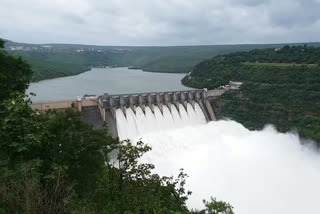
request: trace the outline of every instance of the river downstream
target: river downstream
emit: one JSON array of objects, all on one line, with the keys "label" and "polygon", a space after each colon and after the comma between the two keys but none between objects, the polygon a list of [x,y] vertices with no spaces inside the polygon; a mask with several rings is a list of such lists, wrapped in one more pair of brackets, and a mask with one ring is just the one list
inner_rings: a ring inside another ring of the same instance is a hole
[{"label": "river downstream", "polygon": [[32,98],[33,102],[47,102],[67,100],[72,100],[77,98],[77,96],[82,96],[86,94],[95,95],[101,95],[105,93],[114,94],[131,93],[171,91],[180,90],[185,90],[189,89],[181,84],[181,80],[185,74],[157,73],[149,72],[145,72],[141,70],[131,70],[127,68],[95,68],[79,75],[46,80],[35,83],[31,83],[27,93],[34,92],[37,96]]}]

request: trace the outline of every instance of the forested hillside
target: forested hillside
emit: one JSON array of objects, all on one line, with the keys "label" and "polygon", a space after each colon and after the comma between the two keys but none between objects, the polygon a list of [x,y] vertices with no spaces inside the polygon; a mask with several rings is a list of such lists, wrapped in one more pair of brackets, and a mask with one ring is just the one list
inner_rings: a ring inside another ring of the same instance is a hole
[{"label": "forested hillside", "polygon": [[[278,48],[284,46],[280,44],[266,45],[218,45],[196,46],[151,47],[126,47],[83,45],[61,44],[49,44],[45,45],[18,43],[7,40],[6,45],[7,51],[14,55],[22,56],[26,61],[32,65],[33,74],[32,81],[36,81],[58,77],[74,75],[87,71],[92,67],[107,66],[126,67],[130,66],[152,72],[172,72],[187,73],[191,71],[195,65],[206,59],[212,58],[217,55],[225,54],[238,51],[248,51],[253,49],[272,48]],[[312,43],[311,46],[319,46],[319,43]]]},{"label": "forested hillside", "polygon": [[320,141],[320,48],[301,46],[285,46],[280,49],[253,50],[248,52],[241,52],[218,56],[210,60],[207,60],[197,65],[193,71],[183,79],[183,83],[188,86],[199,88],[207,88],[211,89],[225,85],[230,81],[240,81],[244,83],[240,91],[227,93],[217,100],[223,106],[219,117],[228,117],[240,122],[247,127],[251,129],[261,129],[267,124],[274,124],[279,131],[285,132],[291,130],[297,130],[301,136]]},{"label": "forested hillside", "polygon": [[32,81],[37,81],[45,79],[49,79],[59,77],[75,75],[90,70],[90,67],[106,66],[110,64],[110,60],[109,53],[107,52],[89,51],[77,52],[78,49],[63,49],[41,48],[34,49],[20,50],[12,50],[8,52],[12,54],[20,56],[32,65],[33,74]]}]

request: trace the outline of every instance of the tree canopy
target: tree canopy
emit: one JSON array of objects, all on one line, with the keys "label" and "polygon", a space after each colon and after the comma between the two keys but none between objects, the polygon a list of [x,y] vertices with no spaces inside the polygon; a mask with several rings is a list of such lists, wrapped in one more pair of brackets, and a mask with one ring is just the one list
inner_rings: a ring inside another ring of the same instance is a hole
[{"label": "tree canopy", "polygon": [[0,48],[4,48],[4,40],[0,39]]},{"label": "tree canopy", "polygon": [[[0,101],[8,98],[13,96],[13,93],[24,93],[28,86],[32,75],[31,67],[20,57],[8,55],[5,51],[0,49]],[[3,46],[3,42],[4,41],[0,40],[0,47]]]}]

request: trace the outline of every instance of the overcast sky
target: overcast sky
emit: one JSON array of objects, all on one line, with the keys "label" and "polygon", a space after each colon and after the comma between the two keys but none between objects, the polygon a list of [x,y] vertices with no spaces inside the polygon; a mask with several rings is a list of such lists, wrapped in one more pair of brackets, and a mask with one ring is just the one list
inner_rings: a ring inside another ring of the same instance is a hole
[{"label": "overcast sky", "polygon": [[15,41],[33,43],[71,43],[113,45],[184,45],[219,44],[270,43],[320,41],[320,0],[0,0],[0,37]]}]

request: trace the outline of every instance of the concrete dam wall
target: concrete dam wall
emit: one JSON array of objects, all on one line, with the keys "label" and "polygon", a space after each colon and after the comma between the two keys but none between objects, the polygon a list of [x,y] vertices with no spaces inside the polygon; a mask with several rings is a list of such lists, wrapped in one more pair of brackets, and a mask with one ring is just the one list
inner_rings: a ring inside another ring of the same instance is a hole
[{"label": "concrete dam wall", "polygon": [[209,90],[204,89],[200,90],[177,91],[171,92],[158,92],[146,93],[124,94],[113,95],[105,94],[99,97],[83,98],[78,100],[57,102],[32,104],[31,107],[36,110],[43,111],[50,109],[64,110],[68,108],[73,108],[81,113],[83,120],[98,129],[103,127],[103,122],[107,124],[109,133],[114,137],[118,137],[122,139],[133,137],[146,132],[151,132],[157,129],[165,130],[165,129],[181,127],[192,125],[205,123],[209,121],[216,120],[215,114],[209,101],[223,94],[225,90]]}]

